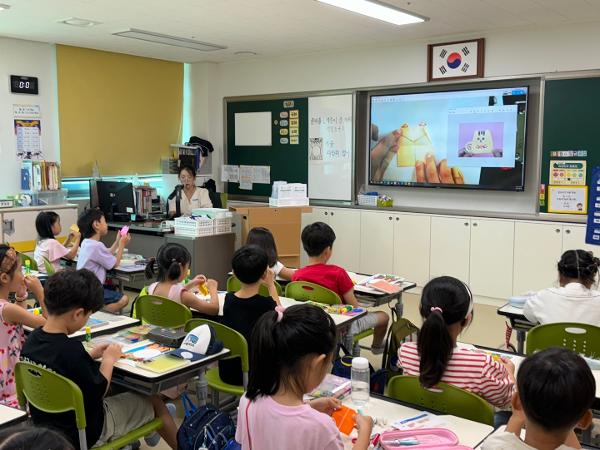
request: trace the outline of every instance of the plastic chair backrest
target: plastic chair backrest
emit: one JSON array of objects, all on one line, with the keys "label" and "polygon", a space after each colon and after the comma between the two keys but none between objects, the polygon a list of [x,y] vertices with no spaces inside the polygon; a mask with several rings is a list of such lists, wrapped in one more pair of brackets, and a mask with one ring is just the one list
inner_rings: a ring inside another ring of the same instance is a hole
[{"label": "plastic chair backrest", "polygon": [[311,301],[331,305],[341,304],[342,302],[338,294],[320,285],[304,281],[296,281],[286,284],[285,297],[291,298],[300,301]]},{"label": "plastic chair backrest", "polygon": [[[239,279],[235,275],[231,275],[227,280],[226,288],[227,292],[238,292],[241,288],[241,283]],[[259,289],[259,295],[267,297],[270,296],[267,285],[262,283]],[[274,282],[278,295],[283,295],[283,290],[280,284],[276,281]]]},{"label": "plastic chair backrest", "polygon": [[33,258],[28,255],[24,253],[19,253],[19,255],[20,261],[22,266],[25,267],[26,263],[24,262],[29,261],[30,263],[30,269],[33,270],[37,271],[38,270],[38,266],[36,262]]},{"label": "plastic chair backrest", "polygon": [[80,445],[82,449],[86,448],[85,433],[86,421],[83,397],[81,390],[75,383],[63,376],[34,364],[23,362],[18,362],[15,367],[15,376],[18,402],[23,409],[28,402],[36,408],[47,413],[61,413],[74,410],[77,427],[79,431]]},{"label": "plastic chair backrest", "polygon": [[134,305],[136,318],[140,319],[142,323],[169,328],[175,328],[182,327],[192,318],[192,314],[189,308],[184,305],[163,297],[152,295],[141,295],[136,300]]},{"label": "plastic chair backrest", "polygon": [[43,261],[45,270],[48,276],[49,275],[53,275],[56,271],[53,265],[46,257],[42,256]]},{"label": "plastic chair backrest", "polygon": [[428,408],[437,411],[493,426],[494,422],[494,409],[487,401],[475,394],[445,383],[439,383],[437,387],[432,390],[426,389],[422,387],[417,377],[400,375],[390,379],[387,386],[387,395],[398,400]]},{"label": "plastic chair backrest", "polygon": [[555,323],[536,326],[528,331],[526,341],[526,354],[531,354],[537,351],[552,347],[562,347],[567,348],[575,352],[595,359],[600,358],[600,328],[596,326],[586,324],[567,322],[562,323]]},{"label": "plastic chair backrest", "polygon": [[185,331],[189,332],[193,329],[201,325],[206,324],[210,325],[214,330],[219,340],[223,342],[224,347],[230,350],[230,354],[225,359],[239,357],[241,360],[242,372],[249,372],[249,362],[248,345],[246,340],[242,334],[237,331],[222,324],[206,319],[195,318],[188,321],[185,326]]}]

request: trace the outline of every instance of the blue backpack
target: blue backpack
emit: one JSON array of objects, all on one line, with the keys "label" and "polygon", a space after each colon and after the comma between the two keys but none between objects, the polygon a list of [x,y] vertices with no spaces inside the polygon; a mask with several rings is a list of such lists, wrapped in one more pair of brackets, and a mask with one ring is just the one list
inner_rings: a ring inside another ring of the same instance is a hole
[{"label": "blue backpack", "polygon": [[185,409],[185,418],[177,433],[177,438],[178,450],[197,450],[201,449],[212,450],[217,450],[234,449],[236,428],[234,423],[229,414],[219,410],[211,405],[206,405],[199,408],[195,406],[186,394],[183,394],[181,398]]}]

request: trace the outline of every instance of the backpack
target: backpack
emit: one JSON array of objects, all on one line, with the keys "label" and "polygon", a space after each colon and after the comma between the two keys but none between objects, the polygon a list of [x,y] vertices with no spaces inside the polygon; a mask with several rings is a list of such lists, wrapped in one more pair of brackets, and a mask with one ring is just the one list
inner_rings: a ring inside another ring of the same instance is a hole
[{"label": "backpack", "polygon": [[[338,353],[338,357],[333,361],[333,365],[331,373],[344,378],[351,379],[351,369],[353,357],[343,344],[339,344]],[[387,371],[385,369],[375,370],[369,362],[370,376],[370,391],[379,394],[383,394],[387,379],[386,375]],[[340,348],[344,354],[343,356],[339,356],[339,352]]]},{"label": "backpack", "polygon": [[177,442],[179,450],[222,450],[234,448],[236,426],[229,414],[219,410],[212,405],[207,405],[197,408],[185,393],[181,397],[185,410],[185,418],[177,433]]},{"label": "backpack", "polygon": [[388,331],[386,338],[383,363],[382,367],[388,371],[391,376],[400,371],[399,367],[397,366],[398,360],[398,350],[403,342],[416,342],[418,334],[419,328],[406,318],[400,318],[393,322]]}]

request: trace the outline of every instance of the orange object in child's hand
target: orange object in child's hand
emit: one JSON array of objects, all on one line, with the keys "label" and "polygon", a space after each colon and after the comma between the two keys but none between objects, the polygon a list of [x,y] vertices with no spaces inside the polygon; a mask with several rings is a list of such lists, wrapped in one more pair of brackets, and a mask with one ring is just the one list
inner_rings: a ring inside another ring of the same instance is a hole
[{"label": "orange object in child's hand", "polygon": [[341,408],[335,411],[332,415],[332,417],[335,421],[336,425],[341,432],[347,435],[351,433],[355,425],[354,416],[356,416],[357,412],[343,405]]}]

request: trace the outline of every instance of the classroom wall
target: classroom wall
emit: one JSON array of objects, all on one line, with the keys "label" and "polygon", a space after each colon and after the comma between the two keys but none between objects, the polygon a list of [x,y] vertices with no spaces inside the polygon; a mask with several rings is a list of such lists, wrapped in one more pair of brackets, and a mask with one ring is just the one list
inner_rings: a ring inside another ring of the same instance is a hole
[{"label": "classroom wall", "polygon": [[[4,38],[0,38],[0,76],[2,80],[0,84],[0,128],[0,197],[20,193],[20,170],[21,162],[16,156],[16,143],[13,126],[13,104],[40,104],[41,114],[42,144],[45,160],[59,160],[59,146],[55,47],[50,44]],[[9,85],[9,75],[26,75],[38,77],[39,85],[39,95],[10,94]]]},{"label": "classroom wall", "polygon": [[[600,28],[596,22],[543,29],[518,29],[461,36],[447,36],[425,41],[415,41],[389,46],[357,48],[302,55],[293,55],[275,58],[256,57],[242,61],[217,64],[209,63],[192,64],[190,72],[196,83],[209,86],[213,98],[198,100],[209,102],[210,119],[198,114],[192,121],[198,127],[207,127],[207,134],[217,149],[214,162],[218,168],[222,161],[223,133],[223,97],[236,96],[385,86],[426,82],[426,48],[428,43],[482,36],[486,38],[485,77],[506,77],[548,72],[583,70],[600,68],[600,54],[595,47],[600,38]],[[459,193],[444,191],[441,195],[451,199],[453,206],[458,208],[525,213],[535,212],[535,186],[531,186],[529,192],[524,194],[503,193]],[[440,195],[433,196],[421,189],[390,190],[396,205],[412,205],[436,208],[442,203]],[[481,200],[473,203],[474,196]]]}]

